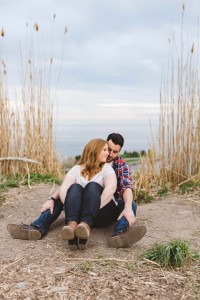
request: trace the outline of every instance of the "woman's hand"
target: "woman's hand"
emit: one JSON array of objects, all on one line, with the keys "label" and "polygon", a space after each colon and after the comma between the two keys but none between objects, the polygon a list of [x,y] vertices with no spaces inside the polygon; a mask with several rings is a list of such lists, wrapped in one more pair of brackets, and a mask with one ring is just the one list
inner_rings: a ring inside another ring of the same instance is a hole
[{"label": "woman's hand", "polygon": [[45,202],[42,206],[42,208],[40,212],[42,213],[43,212],[49,209],[52,215],[53,213],[54,205],[54,201],[53,200],[49,200]]}]

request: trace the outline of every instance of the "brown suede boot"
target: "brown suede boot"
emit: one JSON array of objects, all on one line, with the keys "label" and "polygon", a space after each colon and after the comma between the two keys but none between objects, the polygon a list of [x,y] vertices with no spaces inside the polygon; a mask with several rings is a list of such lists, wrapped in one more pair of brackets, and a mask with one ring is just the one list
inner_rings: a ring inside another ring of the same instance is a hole
[{"label": "brown suede boot", "polygon": [[117,248],[130,246],[135,243],[139,241],[146,233],[147,229],[145,225],[131,225],[126,231],[116,235],[110,238],[108,242],[108,246],[110,247]]},{"label": "brown suede boot", "polygon": [[33,226],[24,224],[23,223],[21,224],[8,224],[7,227],[8,232],[15,238],[17,239],[28,240],[39,240],[42,236],[42,234],[40,230]]},{"label": "brown suede boot", "polygon": [[88,224],[84,222],[80,222],[82,223],[78,224],[75,230],[75,233],[76,237],[80,238],[81,239],[87,239],[89,237],[90,233],[90,228]]},{"label": "brown suede boot", "polygon": [[77,226],[77,223],[74,221],[72,221],[67,224],[69,225],[66,225],[62,228],[61,232],[61,236],[63,240],[70,240],[74,239],[75,235],[74,233]]},{"label": "brown suede boot", "polygon": [[66,225],[62,228],[61,233],[61,238],[64,240],[68,240],[68,248],[71,250],[76,250],[77,248],[77,238],[75,236],[74,231],[75,233],[75,229],[77,225],[78,224],[74,221],[72,221],[67,224],[69,225]]},{"label": "brown suede boot", "polygon": [[82,222],[78,225],[77,226],[75,230],[75,234],[78,239],[78,249],[81,250],[85,250],[87,247],[87,239],[89,238],[90,232],[90,228],[88,224],[84,222]]}]

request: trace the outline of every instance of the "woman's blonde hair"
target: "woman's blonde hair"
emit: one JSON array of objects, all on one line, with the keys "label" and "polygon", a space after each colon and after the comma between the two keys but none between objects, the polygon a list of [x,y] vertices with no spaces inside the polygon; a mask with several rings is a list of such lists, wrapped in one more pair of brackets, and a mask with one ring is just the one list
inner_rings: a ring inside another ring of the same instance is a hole
[{"label": "woman's blonde hair", "polygon": [[85,178],[87,175],[89,180],[103,168],[104,163],[99,163],[97,160],[99,155],[104,147],[107,143],[108,142],[102,139],[93,139],[86,145],[80,158],[78,162],[76,163],[79,165],[84,165],[84,168],[81,173]]}]

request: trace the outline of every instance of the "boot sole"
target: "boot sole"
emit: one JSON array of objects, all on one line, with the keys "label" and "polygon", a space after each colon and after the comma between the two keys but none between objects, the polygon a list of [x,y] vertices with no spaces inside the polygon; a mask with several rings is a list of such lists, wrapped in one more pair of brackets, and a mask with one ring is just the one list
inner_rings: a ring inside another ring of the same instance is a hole
[{"label": "boot sole", "polygon": [[61,231],[61,238],[64,240],[73,240],[74,238],[74,233],[73,229],[69,226],[64,226]]},{"label": "boot sole", "polygon": [[128,246],[137,242],[146,234],[147,230],[146,226],[142,225],[133,225],[131,226],[130,226],[126,233],[112,237],[109,239],[108,246],[110,247],[117,248],[124,247]]},{"label": "boot sole", "polygon": [[84,226],[84,225],[80,224],[76,227],[75,232],[76,237],[80,238],[81,239],[88,239],[88,238],[90,234],[89,230]]},{"label": "boot sole", "polygon": [[16,224],[8,224],[7,227],[8,232],[15,238],[17,239],[28,240],[39,240],[41,238],[41,234],[39,230],[35,229],[31,230],[32,229],[27,230],[21,227],[20,225]]},{"label": "boot sole", "polygon": [[78,244],[78,248],[79,250],[83,250],[87,249],[87,240],[84,240],[84,242],[82,241],[81,243],[80,239],[81,240],[80,238]]},{"label": "boot sole", "polygon": [[78,244],[78,249],[81,250],[86,250],[87,249],[87,245],[85,244]]},{"label": "boot sole", "polygon": [[74,239],[70,240],[68,240],[68,249],[71,250],[77,250],[78,249],[77,246],[77,241],[78,243],[76,236]]},{"label": "boot sole", "polygon": [[77,246],[74,242],[74,244],[69,244],[68,242],[68,249],[71,250],[77,250]]}]

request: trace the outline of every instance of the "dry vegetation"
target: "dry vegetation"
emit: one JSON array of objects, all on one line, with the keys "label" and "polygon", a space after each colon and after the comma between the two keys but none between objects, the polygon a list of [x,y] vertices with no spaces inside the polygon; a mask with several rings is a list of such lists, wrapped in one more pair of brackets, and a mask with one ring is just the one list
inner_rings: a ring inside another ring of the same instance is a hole
[{"label": "dry vegetation", "polygon": [[[50,82],[52,63],[52,57],[48,60],[41,60],[40,47],[34,47],[31,39],[30,47],[24,55],[21,50],[20,57],[20,69],[21,85],[20,90],[14,91],[15,96],[13,100],[8,97],[7,74],[6,63],[1,59],[0,74],[0,137],[1,141],[0,148],[0,155],[1,159],[0,166],[0,174],[11,175],[17,173],[22,175],[26,173],[39,173],[41,174],[52,173],[59,176],[61,171],[61,166],[56,154],[55,149],[53,131],[53,103],[51,97],[51,89]],[[32,36],[39,35],[39,26],[35,23]],[[3,42],[6,42],[6,35],[1,35]],[[26,159],[31,159],[31,161]]]},{"label": "dry vegetation", "polygon": [[[26,256],[13,262],[2,269],[1,276],[6,277],[9,282],[2,285],[1,290],[2,299],[28,299],[32,300],[37,299],[110,299],[182,299],[193,300],[198,299],[198,280],[199,270],[194,267],[176,271],[172,270],[165,270],[146,261],[122,260],[116,258],[110,259],[103,258],[99,259],[83,259],[70,257],[63,262],[63,267],[59,266],[57,262],[59,256],[54,255],[53,261],[48,258],[43,259],[42,264],[40,258],[35,254],[31,259]],[[195,277],[191,278],[191,271],[197,272]],[[19,281],[15,276],[17,272],[22,281]],[[43,269],[47,270],[44,276]],[[12,284],[9,283],[12,279]]]},{"label": "dry vegetation", "polygon": [[[141,178],[139,184],[144,186],[147,191],[151,191],[154,186],[161,186],[166,185],[171,188],[177,187],[188,181],[200,181],[200,103],[199,92],[200,88],[198,56],[198,49],[196,49],[194,44],[188,49],[184,49],[183,32],[183,22],[180,30],[182,31],[179,50],[174,37],[169,41],[169,58],[167,75],[163,77],[160,96],[160,116],[158,138],[152,140],[152,144],[151,149],[148,154],[142,165]],[[185,8],[183,5],[183,15]]]}]

